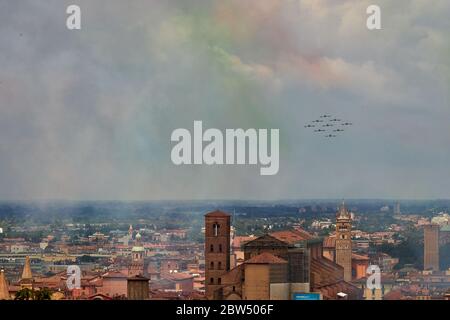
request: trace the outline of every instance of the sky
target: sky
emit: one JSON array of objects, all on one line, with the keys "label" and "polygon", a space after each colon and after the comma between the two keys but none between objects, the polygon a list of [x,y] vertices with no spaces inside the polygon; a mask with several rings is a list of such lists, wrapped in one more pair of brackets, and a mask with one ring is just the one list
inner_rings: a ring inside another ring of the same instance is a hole
[{"label": "sky", "polygon": [[[413,199],[450,198],[450,19],[450,2],[446,0],[207,0],[129,0],[0,0],[0,200],[59,199],[82,200],[235,199],[370,198]],[[171,161],[171,132],[177,128],[193,129],[193,120],[202,120],[204,128],[280,128],[280,170],[276,176],[260,176],[258,166],[175,166]],[[354,124],[334,139],[327,139],[303,127],[323,114],[330,114]],[[381,7],[382,30],[369,31],[366,27],[366,7],[375,3]],[[82,14],[82,30],[66,29],[66,7],[71,4],[80,5]]]}]

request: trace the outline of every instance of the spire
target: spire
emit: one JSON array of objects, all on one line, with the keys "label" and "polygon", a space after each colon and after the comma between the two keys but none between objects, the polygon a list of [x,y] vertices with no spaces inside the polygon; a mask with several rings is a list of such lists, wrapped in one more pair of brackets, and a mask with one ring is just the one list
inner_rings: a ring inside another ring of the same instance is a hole
[{"label": "spire", "polygon": [[130,224],[128,232],[131,237],[133,233],[133,228],[131,224]]},{"label": "spire", "polygon": [[21,280],[28,280],[33,278],[30,264],[30,260],[29,256],[26,256],[25,263],[22,275]]},{"label": "spire", "polygon": [[339,219],[346,219],[350,218],[350,215],[345,206],[345,202],[343,199],[341,206],[340,206],[336,216],[338,220]]},{"label": "spire", "polygon": [[0,300],[9,300],[10,298],[8,286],[5,276],[3,268],[0,272]]}]

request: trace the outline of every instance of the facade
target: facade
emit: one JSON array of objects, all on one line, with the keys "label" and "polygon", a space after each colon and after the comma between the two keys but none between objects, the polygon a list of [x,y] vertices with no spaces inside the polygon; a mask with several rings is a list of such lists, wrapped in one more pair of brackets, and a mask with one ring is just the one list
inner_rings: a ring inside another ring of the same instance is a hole
[{"label": "facade", "polygon": [[136,276],[129,277],[127,280],[127,294],[128,300],[148,300],[149,298],[149,279],[140,275],[134,275]]},{"label": "facade", "polygon": [[428,270],[439,271],[439,225],[430,224],[424,226],[424,270]]},{"label": "facade", "polygon": [[209,300],[214,298],[214,292],[222,286],[222,276],[230,270],[230,242],[231,220],[231,215],[227,213],[218,210],[205,214],[205,280],[206,296]]},{"label": "facade", "polygon": [[252,258],[245,262],[244,270],[245,274],[245,284],[242,298],[245,300],[271,300],[290,299],[289,294],[289,290],[284,290],[288,285],[288,262],[269,253],[263,253]]},{"label": "facade", "polygon": [[351,229],[351,216],[345,207],[343,202],[338,211],[336,218],[336,240],[335,259],[336,263],[344,268],[344,281],[352,281],[352,252]]},{"label": "facade", "polygon": [[366,256],[361,255],[353,253],[352,254],[352,278],[353,280],[357,280],[366,277],[366,272],[369,265],[369,258]]},{"label": "facade", "polygon": [[99,292],[106,296],[111,297],[127,297],[127,276],[123,273],[115,271],[110,271],[102,276],[102,286]]}]

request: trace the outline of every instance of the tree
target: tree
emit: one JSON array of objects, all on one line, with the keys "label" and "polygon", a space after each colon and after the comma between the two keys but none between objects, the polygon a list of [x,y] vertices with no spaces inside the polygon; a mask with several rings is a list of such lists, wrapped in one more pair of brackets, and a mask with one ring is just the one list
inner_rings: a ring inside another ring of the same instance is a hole
[{"label": "tree", "polygon": [[51,300],[52,294],[52,292],[47,288],[41,288],[40,290],[36,291],[34,291],[34,299],[32,300]]},{"label": "tree", "polygon": [[27,288],[23,288],[17,292],[15,296],[15,300],[51,300],[52,292],[47,288],[41,288],[40,290],[36,290]]},{"label": "tree", "polygon": [[33,300],[33,290],[32,290],[28,288],[24,288],[16,292],[15,299],[16,300]]}]

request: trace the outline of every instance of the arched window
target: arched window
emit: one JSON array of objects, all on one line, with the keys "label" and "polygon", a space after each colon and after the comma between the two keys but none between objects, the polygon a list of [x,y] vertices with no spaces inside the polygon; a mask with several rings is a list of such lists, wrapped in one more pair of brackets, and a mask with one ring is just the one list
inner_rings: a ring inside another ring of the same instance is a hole
[{"label": "arched window", "polygon": [[214,262],[210,262],[210,269],[214,269]]},{"label": "arched window", "polygon": [[218,236],[219,235],[219,231],[220,225],[218,223],[214,223],[213,226],[213,232],[214,236]]},{"label": "arched window", "polygon": [[222,268],[222,264],[219,260],[218,265],[218,269],[221,270]]},{"label": "arched window", "polygon": [[212,243],[210,246],[210,252],[214,252],[214,246]]}]

